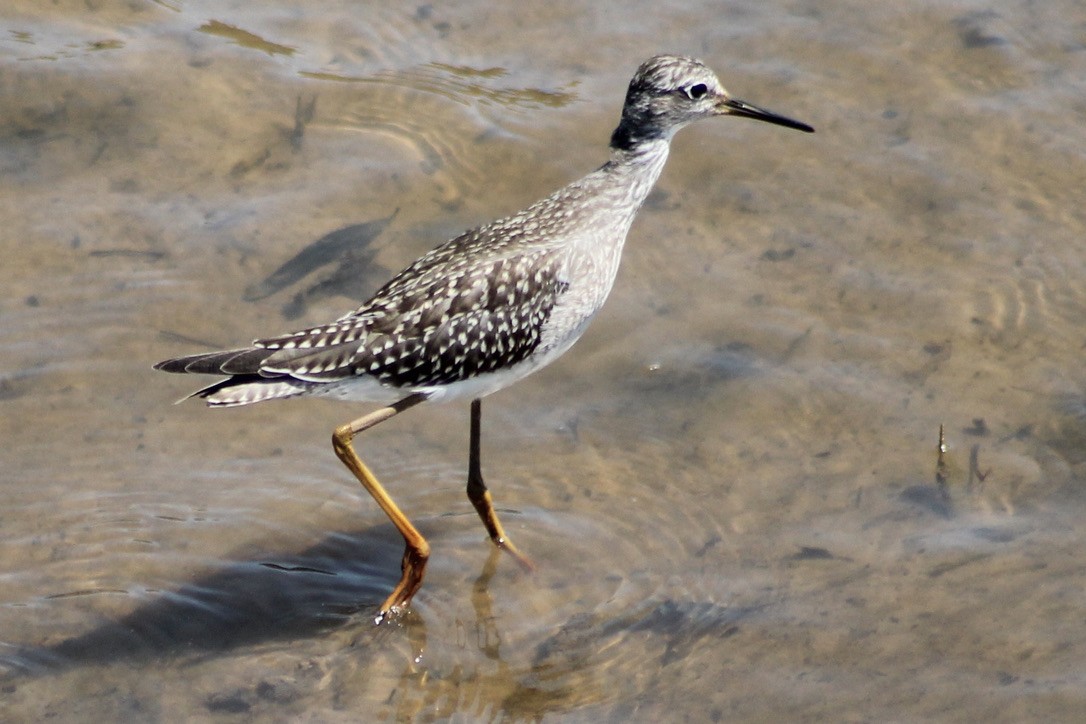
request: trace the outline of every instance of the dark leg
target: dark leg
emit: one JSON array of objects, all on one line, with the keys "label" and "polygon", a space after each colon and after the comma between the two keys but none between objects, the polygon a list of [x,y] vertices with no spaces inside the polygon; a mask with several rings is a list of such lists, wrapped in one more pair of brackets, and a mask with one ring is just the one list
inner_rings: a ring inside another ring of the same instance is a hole
[{"label": "dark leg", "polygon": [[354,450],[351,440],[359,433],[427,399],[427,395],[415,393],[389,406],[381,408],[361,418],[337,428],[333,434],[333,447],[338,457],[352,472],[397,528],[405,540],[405,551],[401,565],[402,575],[399,583],[381,607],[375,623],[381,623],[390,612],[397,612],[408,605],[421,585],[430,550],[428,543],[402,512]]},{"label": "dark leg", "polygon": [[493,507],[491,495],[485,484],[481,472],[480,453],[481,399],[474,399],[471,404],[469,462],[467,489],[467,495],[477,511],[493,542],[499,547],[507,551],[527,570],[534,570],[534,564],[520,552],[507,537]]}]

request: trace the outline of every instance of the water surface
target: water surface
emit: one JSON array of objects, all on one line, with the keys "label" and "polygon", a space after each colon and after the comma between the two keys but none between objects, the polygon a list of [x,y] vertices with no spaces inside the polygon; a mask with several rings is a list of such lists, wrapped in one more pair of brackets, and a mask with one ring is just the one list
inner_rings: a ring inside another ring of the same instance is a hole
[{"label": "water surface", "polygon": [[[1086,12],[1077,3],[831,3],[556,4],[514,9],[482,2],[408,7],[181,2],[56,5],[10,2],[0,17],[0,412],[0,660],[5,720],[355,719],[738,720],[1074,720],[1086,700],[1082,599],[1086,422],[1082,366],[1086,224],[1080,180],[1086,175]],[[149,368],[167,357],[246,341],[339,316],[404,264],[454,233],[520,208],[602,163],[630,74],[645,57],[668,50],[705,58],[735,95],[813,124],[815,136],[729,118],[682,131],[664,175],[634,227],[611,301],[571,355],[484,404],[484,468],[509,533],[540,566],[532,576],[493,552],[465,496],[467,405],[419,408],[360,437],[358,448],[435,548],[427,579],[411,613],[393,627],[369,624],[397,577],[401,545],[394,530],[330,451],[330,430],[367,410],[313,399],[222,412],[171,403],[196,385]],[[945,487],[935,484],[939,426],[946,428]]]}]

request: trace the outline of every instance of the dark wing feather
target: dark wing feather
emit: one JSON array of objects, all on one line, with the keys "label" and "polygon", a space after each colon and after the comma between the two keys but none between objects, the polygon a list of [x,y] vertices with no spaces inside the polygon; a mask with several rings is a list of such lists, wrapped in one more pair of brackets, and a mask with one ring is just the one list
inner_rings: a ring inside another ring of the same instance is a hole
[{"label": "dark wing feather", "polygon": [[267,350],[255,348],[238,349],[190,355],[164,361],[155,365],[153,369],[174,373],[217,374],[255,374],[259,372],[261,361],[271,353]]},{"label": "dark wing feather", "polygon": [[306,381],[328,381],[366,374],[394,387],[413,387],[446,384],[513,365],[528,357],[540,341],[542,328],[566,283],[560,280],[554,259],[538,254],[509,254],[484,264],[466,264],[463,258],[441,260],[423,269],[415,268],[409,282],[396,277],[364,307],[334,323],[255,343],[274,352],[262,362],[261,374],[287,375]]}]

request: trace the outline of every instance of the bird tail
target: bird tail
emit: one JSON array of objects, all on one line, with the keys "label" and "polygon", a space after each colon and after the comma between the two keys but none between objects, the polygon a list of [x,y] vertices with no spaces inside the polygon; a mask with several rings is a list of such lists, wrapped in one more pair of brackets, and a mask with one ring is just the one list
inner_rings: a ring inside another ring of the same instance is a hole
[{"label": "bird tail", "polygon": [[258,375],[235,375],[195,391],[178,402],[195,397],[203,398],[210,407],[234,407],[247,405],[274,399],[284,399],[304,394],[319,385],[287,377],[265,378]]},{"label": "bird tail", "polygon": [[286,376],[261,372],[261,363],[275,351],[257,347],[238,349],[190,355],[166,360],[154,365],[154,369],[174,373],[216,374],[228,376],[182,398],[178,403],[193,397],[205,399],[208,405],[214,407],[235,407],[269,400],[293,397],[310,391],[315,384]]}]

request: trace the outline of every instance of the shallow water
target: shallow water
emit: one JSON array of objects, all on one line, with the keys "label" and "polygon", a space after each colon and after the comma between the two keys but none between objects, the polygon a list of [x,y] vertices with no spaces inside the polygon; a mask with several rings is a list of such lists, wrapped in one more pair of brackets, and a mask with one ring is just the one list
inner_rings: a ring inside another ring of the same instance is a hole
[{"label": "shallow water", "polygon": [[[335,2],[304,10],[285,3],[10,3],[0,14],[0,285],[0,461],[0,712],[5,720],[370,719],[1076,720],[1086,701],[1083,622],[1086,413],[1082,366],[1086,224],[1081,181],[1086,173],[1086,11],[1075,2],[818,4],[553,4],[509,10],[483,2],[389,10]],[[416,255],[463,229],[517,209],[601,164],[629,76],[643,58],[664,50],[702,56],[735,95],[813,124],[815,136],[733,119],[702,123],[679,134],[663,178],[634,227],[611,301],[571,355],[484,404],[484,469],[509,533],[540,567],[530,576],[492,550],[465,496],[467,405],[420,408],[366,433],[357,446],[435,548],[425,584],[410,614],[389,627],[369,623],[398,576],[398,535],[330,451],[330,430],[366,410],[314,399],[224,412],[173,403],[199,382],[152,372],[150,364],[170,356],[243,342],[338,316]],[[946,487],[935,484],[939,425],[946,433]]]}]

